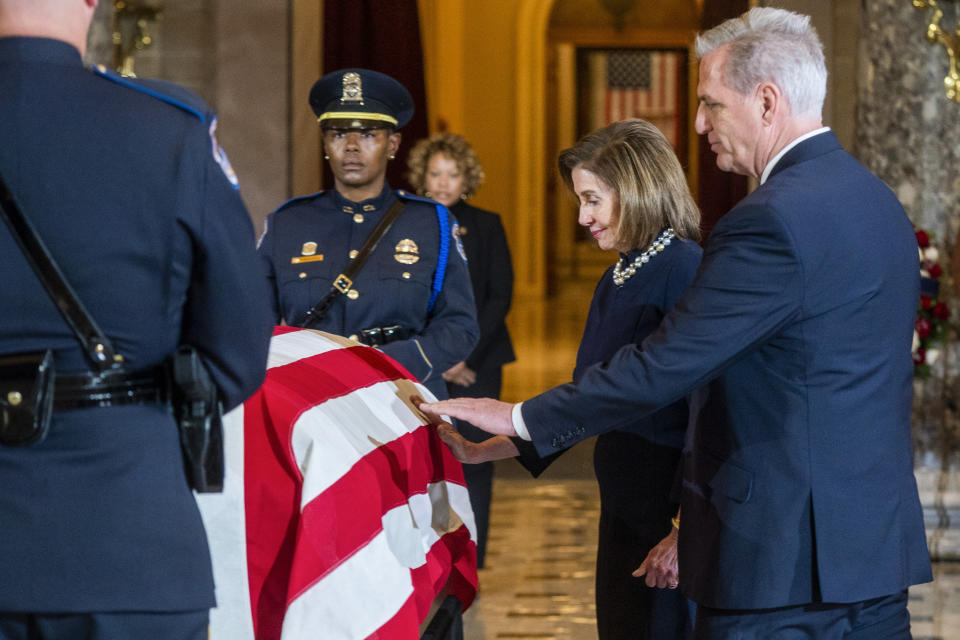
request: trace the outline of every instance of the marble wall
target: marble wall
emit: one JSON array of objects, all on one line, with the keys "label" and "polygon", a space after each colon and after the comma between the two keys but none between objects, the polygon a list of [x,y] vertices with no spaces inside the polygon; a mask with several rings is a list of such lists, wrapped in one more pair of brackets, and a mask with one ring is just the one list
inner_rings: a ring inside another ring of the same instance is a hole
[{"label": "marble wall", "polygon": [[[956,133],[960,127],[960,104],[945,97],[943,80],[948,68],[948,54],[942,46],[928,43],[924,35],[933,11],[918,11],[907,0],[867,0],[863,5],[858,90],[857,131],[855,152],[859,159],[891,186],[904,206],[913,222],[933,235],[933,243],[940,251],[945,274],[941,279],[941,294],[953,307],[952,319],[956,325],[958,300],[950,294],[949,260],[960,224],[960,146]],[[955,456],[960,457],[955,437],[943,442],[942,421],[957,423],[957,364],[960,360],[955,334],[952,347],[935,367],[933,379],[917,385],[916,427],[921,448],[950,446]],[[939,0],[944,13],[943,28],[954,32],[960,25],[960,4],[947,0]]]},{"label": "marble wall", "polygon": [[[134,71],[138,76],[164,79],[182,85],[198,94],[218,113],[218,140],[227,152],[240,180],[241,191],[258,233],[266,215],[291,195],[290,175],[291,153],[289,118],[290,105],[289,70],[290,66],[289,3],[221,0],[152,0],[128,3],[163,7],[161,17],[148,25],[153,42],[134,56]],[[112,24],[114,2],[104,1],[97,8],[88,43],[87,62],[113,67]]]},{"label": "marble wall", "polygon": [[[956,135],[960,124],[960,104],[945,97],[943,80],[948,70],[948,54],[942,46],[928,43],[924,35],[933,12],[916,10],[908,0],[864,0],[862,12],[855,153],[862,162],[889,184],[898,196],[915,225],[931,233],[946,275],[941,278],[941,297],[952,306],[952,325],[957,327],[959,301],[952,291],[948,266],[960,223],[960,144]],[[960,557],[960,394],[960,350],[954,328],[951,345],[933,368],[933,376],[915,384],[913,434],[918,457],[917,474],[926,516],[931,552],[938,557]],[[939,0],[944,13],[942,25],[947,32],[955,32],[960,24],[960,4],[951,0]]]},{"label": "marble wall", "polygon": [[[932,11],[919,11],[907,0],[866,0],[863,9],[856,154],[894,189],[915,224],[935,233],[939,241],[954,240],[960,222],[960,147],[956,133],[960,124],[960,104],[945,97],[943,83],[949,57],[942,46],[929,44],[924,36]],[[943,26],[952,32],[960,25],[960,4],[949,0],[940,0],[945,15]]]}]

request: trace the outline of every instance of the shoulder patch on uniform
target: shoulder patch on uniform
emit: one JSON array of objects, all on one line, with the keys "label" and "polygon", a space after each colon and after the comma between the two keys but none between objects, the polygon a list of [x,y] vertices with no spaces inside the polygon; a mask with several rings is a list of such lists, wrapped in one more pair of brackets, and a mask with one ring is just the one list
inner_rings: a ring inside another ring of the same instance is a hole
[{"label": "shoulder patch on uniform", "polygon": [[461,238],[459,223],[455,222],[451,226],[451,234],[458,252],[460,256],[465,263],[468,261],[467,257]]},{"label": "shoulder patch on uniform", "polygon": [[295,197],[290,199],[283,203],[275,209],[274,214],[284,209],[293,204],[303,201],[311,200],[324,194],[326,190],[321,190],[321,191],[311,194],[300,196]]},{"label": "shoulder patch on uniform", "polygon": [[264,225],[263,230],[257,240],[256,247],[259,250],[269,230],[270,220],[269,215],[264,221]]},{"label": "shoulder patch on uniform", "polygon": [[211,141],[212,153],[215,162],[219,165],[225,176],[234,189],[239,189],[239,185],[237,176],[230,163],[225,152],[218,142],[215,136],[215,132],[217,125],[217,120],[214,116],[211,120],[208,130]]},{"label": "shoulder patch on uniform", "polygon": [[96,75],[120,85],[145,94],[155,98],[189,113],[204,122],[208,121],[206,105],[196,96],[185,89],[174,84],[151,80],[140,80],[124,77],[102,65],[96,65],[92,69]]}]

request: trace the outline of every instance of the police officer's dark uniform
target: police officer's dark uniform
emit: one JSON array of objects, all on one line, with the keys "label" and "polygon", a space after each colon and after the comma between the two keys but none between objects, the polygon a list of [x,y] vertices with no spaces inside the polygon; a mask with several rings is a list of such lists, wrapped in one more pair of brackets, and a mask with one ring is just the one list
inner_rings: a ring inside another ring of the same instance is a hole
[{"label": "police officer's dark uniform", "polygon": [[[359,340],[372,334],[365,342],[375,344],[405,367],[438,397],[447,397],[442,372],[468,357],[478,337],[471,283],[455,220],[443,206],[401,190],[395,191],[385,184],[379,194],[358,203],[347,199],[335,189],[290,200],[269,216],[258,248],[270,286],[277,318],[298,326],[308,310],[323,298],[392,204],[399,199],[406,205],[347,292],[337,297],[327,315],[312,327]],[[362,130],[393,129],[406,125],[413,113],[412,100],[404,87],[388,76],[363,69],[348,69],[327,74],[314,85],[309,99],[324,129]]]},{"label": "police officer's dark uniform", "polygon": [[[226,162],[211,133],[215,122],[200,100],[177,86],[128,80],[83,66],[79,50],[63,41],[40,38],[0,37],[0,171],[80,298],[132,370],[149,370],[160,365],[179,344],[192,344],[200,351],[228,409],[245,400],[263,380],[271,325],[249,217],[226,173]],[[181,639],[206,638],[207,609],[214,604],[212,572],[202,521],[185,477],[176,424],[169,408],[156,400],[83,409],[77,393],[58,399],[47,438],[30,446],[0,448],[0,637]],[[0,224],[0,355],[53,348],[58,375],[80,375],[89,370],[77,340],[31,270],[5,225]]]}]

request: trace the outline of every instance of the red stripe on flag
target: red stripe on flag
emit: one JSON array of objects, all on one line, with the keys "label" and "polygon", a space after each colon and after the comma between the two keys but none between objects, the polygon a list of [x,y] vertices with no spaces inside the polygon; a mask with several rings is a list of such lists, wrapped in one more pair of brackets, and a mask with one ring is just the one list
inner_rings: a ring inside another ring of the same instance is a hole
[{"label": "red stripe on flag", "polygon": [[[414,591],[395,616],[370,635],[367,640],[416,640],[420,637],[417,630],[420,621],[425,619],[435,598],[446,586],[449,594],[457,597],[461,602],[463,610],[470,606],[475,596],[477,585],[476,581],[471,582],[464,577],[463,567],[472,561],[466,560],[466,553],[456,557],[451,553],[451,549],[469,549],[475,554],[475,546],[469,536],[469,532],[464,525],[456,531],[447,534],[434,544],[428,554],[425,564],[411,571],[411,575]],[[472,576],[476,576],[476,570],[471,568]],[[451,566],[455,568],[452,572],[446,568]]]},{"label": "red stripe on flag", "polygon": [[410,373],[367,346],[334,350],[269,369],[263,387],[244,405],[244,479],[248,573],[254,630],[257,637],[279,637],[288,597],[288,578],[296,542],[301,476],[290,446],[291,430],[297,418],[305,411],[325,401],[383,381],[409,377]]},{"label": "red stripe on flag", "polygon": [[445,586],[449,593],[459,599],[464,609],[470,606],[476,594],[478,581],[475,565],[476,544],[470,539],[470,532],[465,525],[446,534],[432,546],[424,565],[411,571],[415,593],[420,593],[421,620],[428,614],[432,600],[425,597],[432,590],[436,596]]},{"label": "red stripe on flag", "polygon": [[[405,379],[415,380],[406,370],[370,347],[359,346],[334,350],[299,360],[289,364],[272,368],[267,372],[267,380],[277,383],[268,386],[268,393],[274,393],[278,387],[282,393],[289,396],[290,403],[299,407],[302,411],[331,399],[344,396],[357,390],[390,380]],[[292,427],[292,419],[287,426]]]},{"label": "red stripe on flag", "polygon": [[415,598],[415,594],[412,594],[393,617],[367,638],[367,640],[419,640],[419,623],[421,619]]},{"label": "red stripe on flag", "polygon": [[244,491],[248,574],[251,611],[255,638],[279,638],[286,606],[286,580],[292,561],[296,529],[295,525],[300,495],[300,475],[295,466],[290,464],[286,445],[277,440],[275,430],[269,419],[262,388],[244,404]]},{"label": "red stripe on flag", "polygon": [[[362,548],[383,529],[382,518],[388,511],[406,504],[411,496],[426,493],[428,484],[443,480],[463,485],[462,468],[436,435],[435,426],[422,428],[382,445],[365,456],[331,486],[305,505],[300,518],[296,556],[291,567],[288,595],[288,604]],[[365,496],[365,509],[356,509],[357,496]],[[330,514],[349,514],[349,518],[332,518]]]},{"label": "red stripe on flag", "polygon": [[273,336],[277,336],[304,330],[304,329],[297,327],[293,326],[279,325],[275,325],[273,331]]}]

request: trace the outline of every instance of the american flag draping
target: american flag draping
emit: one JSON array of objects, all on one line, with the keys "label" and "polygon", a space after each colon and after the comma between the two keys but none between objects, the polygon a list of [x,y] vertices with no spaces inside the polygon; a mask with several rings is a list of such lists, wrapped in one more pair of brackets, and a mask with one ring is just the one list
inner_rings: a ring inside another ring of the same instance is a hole
[{"label": "american flag draping", "polygon": [[595,130],[613,122],[630,118],[642,118],[657,126],[676,149],[681,137],[680,100],[683,94],[681,83],[686,76],[683,68],[684,54],[680,51],[633,49],[612,50],[595,50],[587,52],[589,72],[591,112],[590,117],[590,130]]},{"label": "american flag draping", "polygon": [[399,365],[379,351],[320,332],[277,326],[271,345],[266,382],[252,398],[224,418],[227,474],[224,493],[197,496],[209,536],[219,606],[211,612],[211,640],[294,640],[321,638],[328,640],[414,640],[435,596],[445,587],[468,606],[476,591],[475,527],[461,468],[409,400],[415,393],[432,400],[430,393]]}]

